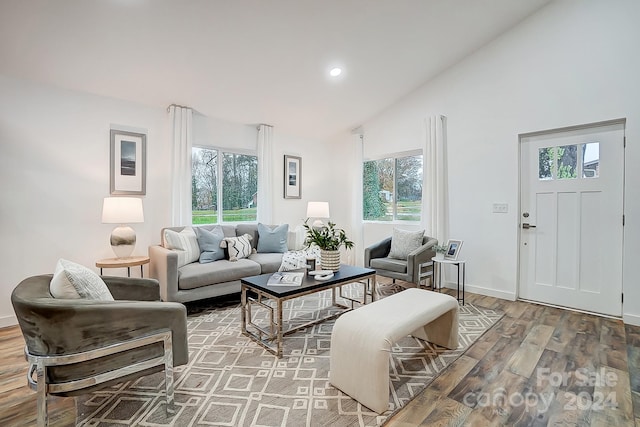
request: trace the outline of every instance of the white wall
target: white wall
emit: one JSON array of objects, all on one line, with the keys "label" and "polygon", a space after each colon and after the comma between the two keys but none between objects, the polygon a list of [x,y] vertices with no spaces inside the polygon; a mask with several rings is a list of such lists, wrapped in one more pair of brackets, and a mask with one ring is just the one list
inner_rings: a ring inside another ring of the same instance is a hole
[{"label": "white wall", "polygon": [[[448,116],[448,138],[450,209],[450,237],[464,240],[462,256],[468,260],[468,290],[513,299],[517,295],[518,182],[518,134],[618,118],[627,118],[626,185],[625,206],[626,218],[624,263],[625,321],[640,324],[640,266],[635,259],[640,250],[640,189],[635,183],[640,182],[640,168],[632,167],[640,161],[640,149],[638,145],[640,118],[640,56],[636,54],[639,48],[640,34],[637,18],[640,14],[640,2],[625,0],[609,2],[587,0],[554,2],[495,41],[481,49],[364,125],[365,157],[420,147],[424,137],[423,118],[436,113]],[[492,214],[491,209],[493,202],[509,203],[509,214]],[[377,240],[369,235],[365,231],[365,244]]]},{"label": "white wall", "polygon": [[[154,108],[108,98],[59,89],[0,75],[0,233],[3,243],[0,247],[0,270],[3,274],[0,290],[0,327],[16,323],[10,301],[10,292],[22,280],[31,275],[52,273],[58,258],[65,258],[95,269],[95,260],[114,256],[109,243],[109,236],[113,225],[101,223],[102,199],[109,196],[109,131],[112,126],[147,133],[147,195],[142,197],[145,213],[145,223],[132,225],[138,235],[134,255],[147,254],[148,245],[160,243],[160,229],[170,223],[170,170],[171,160],[169,116],[164,108]],[[323,184],[323,166],[327,160],[327,150],[318,142],[281,135],[275,129],[274,134],[274,180],[272,194],[274,205],[274,223],[302,224],[308,200],[330,200],[331,188]],[[257,140],[256,126],[231,123],[204,116],[196,112],[194,116],[194,144],[255,151]],[[283,200],[283,154],[303,156],[303,200]],[[125,269],[108,269],[104,274],[125,275]],[[132,275],[137,276],[139,271],[132,268]]]},{"label": "white wall", "polygon": [[[147,194],[143,199],[145,223],[132,225],[138,236],[134,254],[146,254],[148,245],[155,240],[161,226],[169,221],[169,183],[168,168],[156,166],[165,164],[167,158],[166,125],[166,112],[111,99],[81,94],[0,76],[0,193],[2,200],[0,219],[0,233],[3,243],[0,247],[0,269],[3,279],[0,285],[0,326],[16,323],[10,301],[10,292],[21,280],[31,275],[52,273],[58,258],[66,258],[94,268],[97,259],[113,256],[109,243],[109,237],[113,224],[101,224],[102,199],[109,196],[109,153],[111,124],[147,132]],[[117,270],[106,270],[105,273],[122,274]]]}]

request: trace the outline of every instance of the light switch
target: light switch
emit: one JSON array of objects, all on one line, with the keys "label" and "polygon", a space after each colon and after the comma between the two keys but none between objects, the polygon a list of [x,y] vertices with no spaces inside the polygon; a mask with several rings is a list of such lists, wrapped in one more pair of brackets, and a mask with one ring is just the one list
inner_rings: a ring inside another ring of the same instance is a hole
[{"label": "light switch", "polygon": [[508,213],[508,204],[506,203],[494,203],[493,206],[493,213]]}]

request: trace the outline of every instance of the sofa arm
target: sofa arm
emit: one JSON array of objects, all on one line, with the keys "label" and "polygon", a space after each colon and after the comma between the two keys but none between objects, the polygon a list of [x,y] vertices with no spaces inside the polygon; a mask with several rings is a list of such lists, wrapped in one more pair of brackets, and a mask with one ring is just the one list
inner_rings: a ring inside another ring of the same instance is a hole
[{"label": "sofa arm", "polygon": [[115,300],[153,301],[160,301],[159,285],[158,280],[146,278],[136,278],[107,276],[102,276],[103,281],[105,282],[110,292]]},{"label": "sofa arm", "polygon": [[419,265],[430,262],[435,255],[433,248],[438,242],[436,238],[428,238],[427,242],[410,253],[409,254],[407,260],[407,273],[412,279],[414,283],[418,283],[420,272]]},{"label": "sofa arm", "polygon": [[149,272],[150,277],[158,280],[159,284],[160,298],[164,301],[176,301],[175,296],[178,290],[178,254],[175,252],[158,245],[153,245],[149,247],[149,255],[150,259]]},{"label": "sofa arm", "polygon": [[378,258],[382,258],[387,257],[390,251],[391,245],[391,237],[385,239],[366,248],[365,249],[364,257],[365,257],[364,263],[365,267],[369,268],[371,259]]}]

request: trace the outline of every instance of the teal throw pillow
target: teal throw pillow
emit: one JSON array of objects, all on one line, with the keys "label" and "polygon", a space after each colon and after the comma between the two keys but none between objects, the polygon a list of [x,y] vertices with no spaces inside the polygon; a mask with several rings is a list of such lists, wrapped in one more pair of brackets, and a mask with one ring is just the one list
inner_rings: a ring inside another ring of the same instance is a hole
[{"label": "teal throw pillow", "polygon": [[201,252],[199,258],[199,263],[209,263],[217,260],[224,259],[224,249],[219,246],[224,238],[222,227],[217,226],[212,230],[210,231],[200,227],[194,227],[196,231],[197,239]]},{"label": "teal throw pillow", "polygon": [[258,236],[257,253],[285,253],[288,249],[288,224],[280,225],[272,229],[272,228],[266,225],[259,223],[258,226]]}]

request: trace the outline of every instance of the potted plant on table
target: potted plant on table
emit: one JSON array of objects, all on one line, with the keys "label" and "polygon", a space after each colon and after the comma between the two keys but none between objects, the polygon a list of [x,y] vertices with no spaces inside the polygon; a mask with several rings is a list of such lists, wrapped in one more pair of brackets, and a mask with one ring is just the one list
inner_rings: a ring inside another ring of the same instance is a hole
[{"label": "potted plant on table", "polygon": [[329,221],[326,226],[316,227],[309,225],[307,218],[303,225],[306,230],[306,235],[305,244],[307,248],[314,244],[321,250],[321,268],[324,270],[338,271],[340,267],[340,254],[339,250],[342,245],[349,250],[353,247],[354,243],[348,239],[344,230],[340,228],[336,228],[336,224]]},{"label": "potted plant on table", "polygon": [[437,244],[432,247],[432,248],[435,253],[435,258],[439,260],[445,259],[444,258],[444,256],[449,246],[445,245],[441,245]]}]

